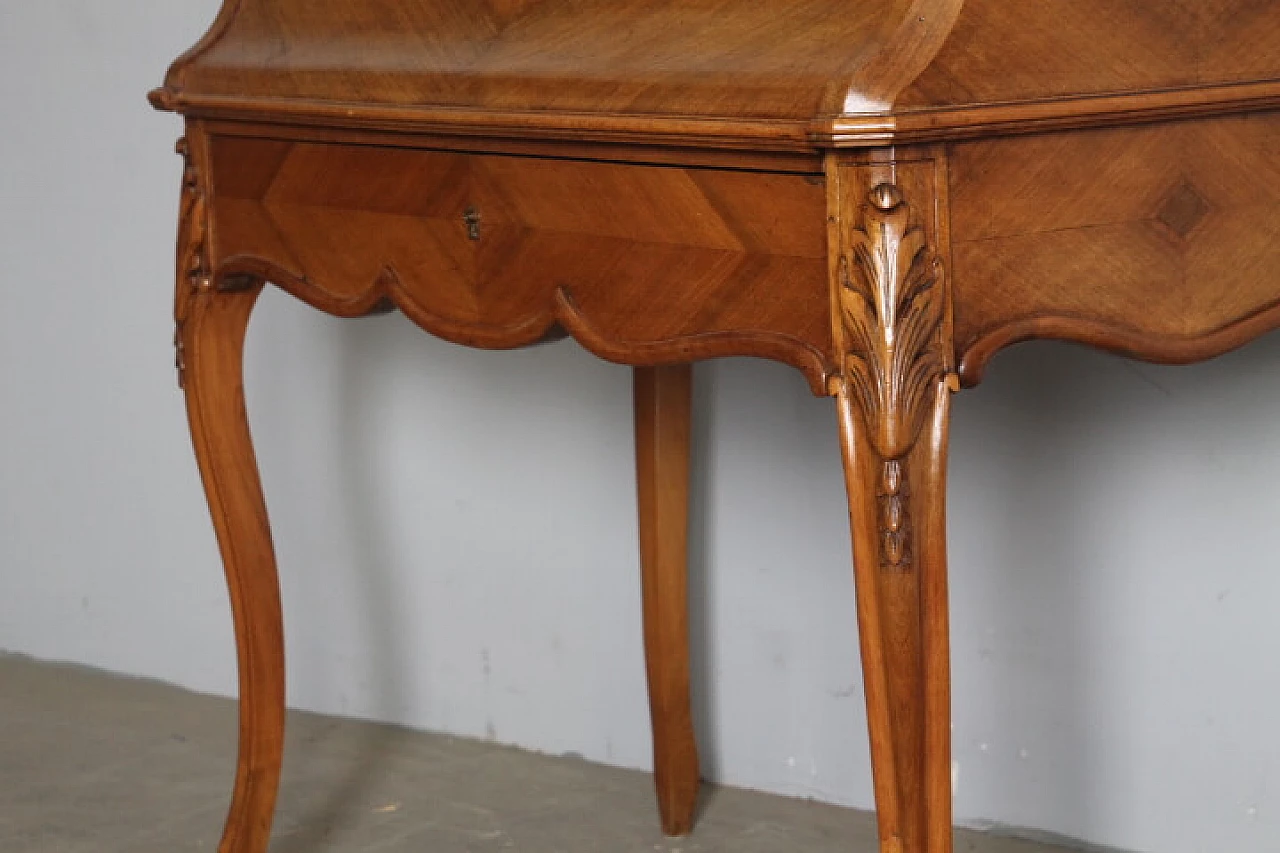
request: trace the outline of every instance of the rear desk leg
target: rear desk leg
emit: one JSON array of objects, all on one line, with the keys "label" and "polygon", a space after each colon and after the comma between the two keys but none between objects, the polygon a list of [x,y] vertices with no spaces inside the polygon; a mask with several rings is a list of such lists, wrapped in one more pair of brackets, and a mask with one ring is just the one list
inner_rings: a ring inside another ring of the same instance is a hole
[{"label": "rear desk leg", "polygon": [[945,209],[945,164],[925,153],[900,161],[889,151],[881,160],[831,155],[828,163],[835,342],[842,357],[830,391],[836,397],[852,527],[858,611],[881,853],[951,853],[949,636],[945,544],[945,472],[953,357],[950,342],[950,307],[938,236],[944,229],[937,212]]},{"label": "rear desk leg", "polygon": [[686,836],[692,828],[700,780],[699,763],[691,710],[687,567],[692,375],[691,366],[634,369],[638,498],[645,643],[653,736],[656,784],[663,829],[668,836]]}]

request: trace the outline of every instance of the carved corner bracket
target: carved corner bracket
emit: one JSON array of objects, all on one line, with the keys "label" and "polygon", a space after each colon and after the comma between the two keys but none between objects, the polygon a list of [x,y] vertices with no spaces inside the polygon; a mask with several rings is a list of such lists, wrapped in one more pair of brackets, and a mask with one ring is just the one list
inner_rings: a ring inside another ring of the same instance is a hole
[{"label": "carved corner bracket", "polygon": [[[908,461],[934,408],[940,382],[952,387],[952,350],[948,340],[950,303],[943,261],[926,225],[917,220],[900,177],[902,167],[837,166],[833,246],[840,246],[834,265],[833,286],[834,337],[838,350],[838,374],[832,381],[832,392],[848,401],[858,415],[865,442],[876,457],[879,472],[873,487],[878,509],[879,558],[882,571],[903,572],[913,569],[911,492]],[[931,188],[932,163],[910,164],[912,183]],[[932,192],[919,207],[929,211],[935,202]]]}]

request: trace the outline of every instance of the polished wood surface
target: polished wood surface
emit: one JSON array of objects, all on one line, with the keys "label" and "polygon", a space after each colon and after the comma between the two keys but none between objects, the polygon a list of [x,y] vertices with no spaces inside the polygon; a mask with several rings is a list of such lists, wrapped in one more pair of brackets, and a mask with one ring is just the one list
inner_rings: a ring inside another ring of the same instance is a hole
[{"label": "polished wood surface", "polygon": [[952,848],[945,484],[951,394],[978,381],[995,353],[1021,340],[1051,336],[1167,364],[1213,357],[1280,325],[1280,5],[1266,0],[1045,0],[690,0],[686,2],[507,0],[227,0],[207,36],[176,63],[151,102],[186,117],[176,297],[178,370],[231,593],[241,665],[241,755],[222,853],[265,853],[281,763],[284,689],[281,611],[271,541],[246,421],[240,374],[245,324],[266,282],[339,317],[397,308],[429,332],[465,345],[508,349],[567,334],[601,357],[635,367],[636,453],[645,637],[659,811],[668,834],[692,830],[700,777],[690,700],[687,555],[691,361],[732,354],[776,359],[802,370],[815,393],[835,398],[852,532],[859,626],[882,853],[950,853]]},{"label": "polished wood surface", "polygon": [[955,105],[1031,101],[1113,92],[1147,92],[1275,79],[1278,75],[1277,47],[1280,43],[1280,6],[1272,0],[1040,0],[1032,3],[1011,3],[1006,0],[967,0],[945,44],[931,63],[899,100],[898,107]]},{"label": "polished wood surface", "polygon": [[481,0],[405,4],[396,0],[277,1],[228,3],[223,32],[203,52],[174,67],[168,85],[204,95],[416,105],[428,91],[434,105],[493,109],[805,117],[819,109],[832,76],[850,76],[863,51],[892,34],[908,4],[902,0],[866,7],[857,14],[842,14],[838,0],[783,0],[779,3],[745,3],[732,0],[684,0],[679,4],[610,0]]},{"label": "polished wood surface", "polygon": [[864,679],[881,843],[885,853],[947,853],[951,848],[949,653],[944,507],[948,413],[953,381],[949,323],[950,289],[941,258],[939,211],[945,210],[946,170],[943,159],[911,161],[832,155],[827,166],[832,216],[831,263],[834,335],[842,357],[841,371],[833,380],[849,498]]},{"label": "polished wood surface", "polygon": [[1280,11],[1270,0],[1202,0],[1152,4],[1137,0],[1061,0],[1014,5],[998,0],[689,0],[673,4],[637,0],[484,0],[435,0],[407,6],[397,0],[228,0],[205,39],[175,63],[153,103],[204,118],[264,119],[325,127],[363,127],[522,138],[590,139],[757,149],[870,146],[938,138],[1153,120],[1280,106],[1280,57],[1274,49]]},{"label": "polished wood surface", "polygon": [[692,371],[689,365],[658,368],[637,368],[634,373],[635,433],[645,642],[654,747],[655,776],[663,829],[668,836],[684,836],[692,830],[700,780],[699,762],[691,704],[687,561],[690,463],[692,432]]},{"label": "polished wood surface", "polygon": [[1030,337],[1057,337],[1094,344],[1128,355],[1163,362],[1189,362],[1217,355],[1280,323],[1280,298],[1274,272],[1280,263],[1280,112],[1142,127],[1098,130],[957,144],[951,152],[953,269],[957,288],[956,337],[966,383],[975,384],[992,353],[1011,342]]},{"label": "polished wood surface", "polygon": [[261,283],[233,293],[215,293],[211,285],[199,222],[206,195],[197,166],[205,154],[198,139],[179,148],[188,161],[182,193],[182,228],[179,238],[176,313],[179,380],[185,389],[192,437],[225,568],[235,623],[241,706],[239,752],[234,791],[221,849],[225,851],[265,851],[269,840],[282,765],[285,718],[285,666],[281,598],[271,534],[245,409],[242,366],[245,335],[250,315],[262,287]]},{"label": "polished wood surface", "polygon": [[[214,265],[262,273],[321,310],[347,316],[365,313],[387,298],[430,332],[459,343],[496,348],[518,347],[544,338],[558,323],[600,356],[630,363],[679,363],[712,356],[757,354],[764,351],[803,370],[819,390],[829,369],[830,331],[825,309],[826,249],[822,231],[812,226],[824,216],[825,196],[821,176],[473,154],[396,148],[213,137],[211,169],[217,178],[212,208]],[[670,276],[678,270],[682,287],[673,290]]]}]

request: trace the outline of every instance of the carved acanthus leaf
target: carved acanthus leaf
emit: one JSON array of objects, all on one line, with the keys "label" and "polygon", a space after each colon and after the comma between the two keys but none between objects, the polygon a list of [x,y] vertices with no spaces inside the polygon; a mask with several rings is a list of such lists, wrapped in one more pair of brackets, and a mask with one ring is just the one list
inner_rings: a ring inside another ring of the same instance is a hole
[{"label": "carved acanthus leaf", "polygon": [[845,339],[844,377],[861,408],[875,448],[885,460],[903,457],[915,442],[925,418],[932,389],[945,370],[938,334],[943,308],[941,264],[929,246],[924,229],[908,225],[910,210],[897,187],[884,183],[870,193],[863,225],[851,233],[849,251],[840,261],[840,310]]},{"label": "carved acanthus leaf", "polygon": [[881,564],[887,570],[902,571],[911,568],[911,521],[905,459],[917,441],[931,407],[932,396],[946,369],[939,333],[943,317],[944,296],[941,265],[922,228],[910,224],[910,209],[897,186],[883,183],[872,190],[865,205],[862,225],[850,233],[848,251],[840,258],[838,299],[844,342],[842,374],[845,390],[860,410],[869,441],[880,458],[881,474],[877,490],[880,514]]}]

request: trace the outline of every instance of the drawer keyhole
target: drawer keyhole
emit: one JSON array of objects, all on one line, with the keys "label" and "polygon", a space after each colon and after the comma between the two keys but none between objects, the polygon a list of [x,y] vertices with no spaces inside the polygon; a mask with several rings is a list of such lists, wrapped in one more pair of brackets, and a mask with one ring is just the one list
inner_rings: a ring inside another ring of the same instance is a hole
[{"label": "drawer keyhole", "polygon": [[480,232],[481,219],[479,211],[473,206],[466,208],[463,218],[463,222],[467,226],[469,239],[473,241],[479,241],[481,238],[481,230]]}]

